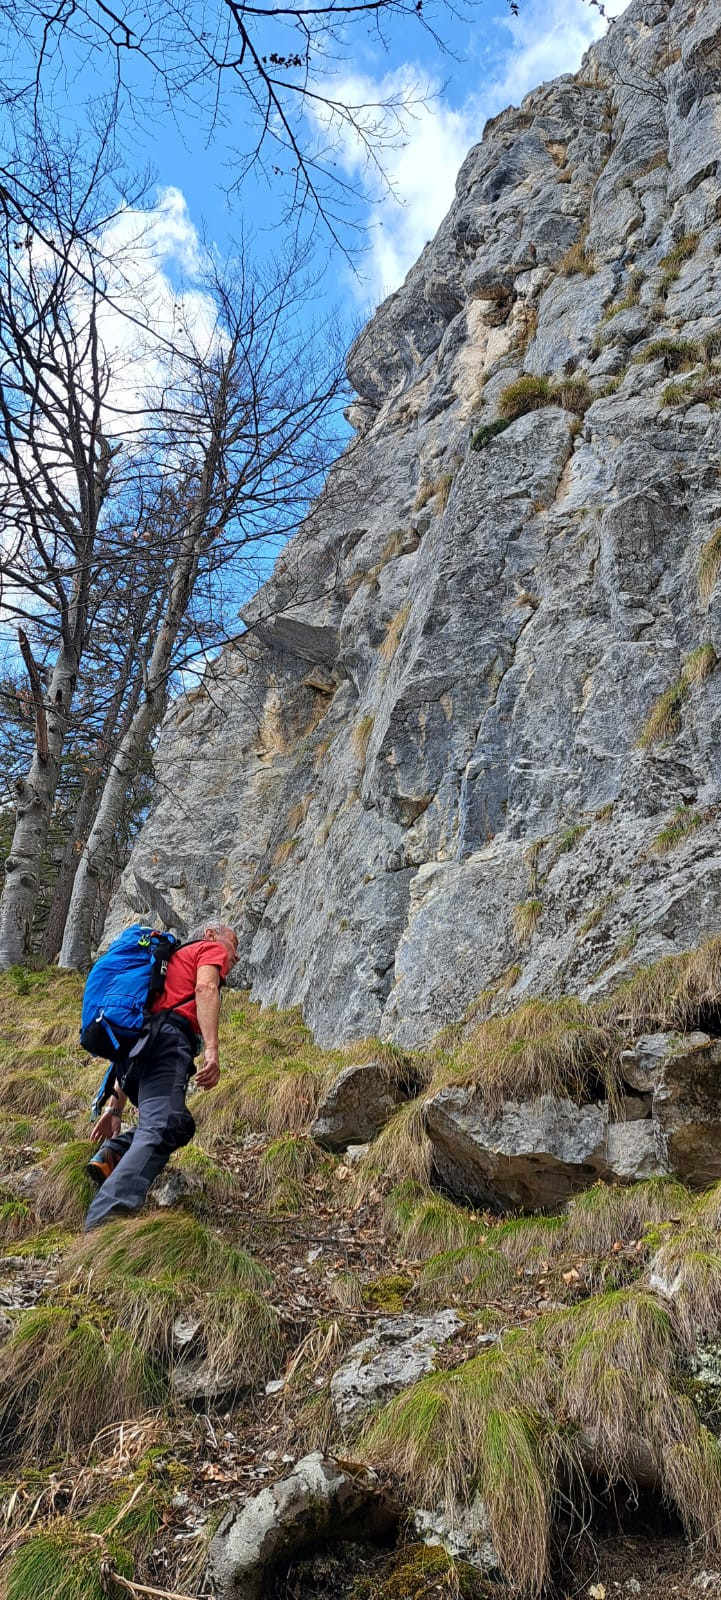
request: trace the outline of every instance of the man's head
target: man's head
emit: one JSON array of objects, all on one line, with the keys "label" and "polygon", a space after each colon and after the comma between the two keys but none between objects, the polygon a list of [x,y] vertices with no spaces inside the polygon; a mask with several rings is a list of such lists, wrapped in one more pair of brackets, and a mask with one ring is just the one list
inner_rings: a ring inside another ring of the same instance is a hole
[{"label": "man's head", "polygon": [[238,936],[233,929],[225,925],[212,925],[204,929],[204,938],[212,939],[221,944],[228,954],[230,963],[229,970],[235,965],[238,959]]}]

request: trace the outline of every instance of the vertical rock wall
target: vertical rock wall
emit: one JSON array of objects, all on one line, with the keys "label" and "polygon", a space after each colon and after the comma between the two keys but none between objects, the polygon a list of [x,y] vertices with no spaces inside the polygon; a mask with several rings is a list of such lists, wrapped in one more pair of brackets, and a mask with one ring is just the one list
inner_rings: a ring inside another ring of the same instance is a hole
[{"label": "vertical rock wall", "polygon": [[[411,1044],[424,1040],[497,980],[514,999],[530,993],[599,992],[640,962],[692,945],[721,922],[719,805],[721,480],[721,4],[636,0],[572,75],[542,87],[492,121],[460,170],[453,208],[401,288],[384,303],[349,352],[354,440],[331,474],[325,493],[246,615],[249,629],[166,718],[157,757],[158,799],[122,880],[108,927],[171,907],[187,924],[220,914],[242,930],[242,979],[262,1001],[300,1005],[322,1043],[376,1032]],[[479,433],[508,409],[507,387],[525,375],[529,409],[493,437]]]}]

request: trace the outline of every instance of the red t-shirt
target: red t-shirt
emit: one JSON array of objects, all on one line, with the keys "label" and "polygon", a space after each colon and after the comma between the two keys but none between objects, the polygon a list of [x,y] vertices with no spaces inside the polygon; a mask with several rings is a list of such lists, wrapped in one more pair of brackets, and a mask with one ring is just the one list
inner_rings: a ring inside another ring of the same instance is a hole
[{"label": "red t-shirt", "polygon": [[202,966],[212,966],[219,969],[221,980],[227,976],[230,966],[230,958],[224,947],[217,940],[204,939],[190,944],[180,949],[170,959],[165,987],[162,992],[152,1003],[151,1012],[173,1007],[178,1015],[188,1019],[195,1032],[200,1034],[195,1001],[195,991],[198,969]]}]

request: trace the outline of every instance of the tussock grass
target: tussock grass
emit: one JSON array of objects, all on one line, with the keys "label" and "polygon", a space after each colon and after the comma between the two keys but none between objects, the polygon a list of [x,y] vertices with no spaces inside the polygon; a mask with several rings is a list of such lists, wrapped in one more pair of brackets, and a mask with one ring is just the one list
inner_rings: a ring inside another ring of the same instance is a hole
[{"label": "tussock grass", "polygon": [[407,1180],[394,1188],[387,1197],[385,1205],[386,1214],[399,1233],[404,1249],[408,1254],[421,1256],[458,1248],[476,1241],[485,1233],[482,1221],[471,1211],[411,1180]]},{"label": "tussock grass", "polygon": [[34,1116],[41,1115],[51,1107],[57,1110],[59,1106],[59,1096],[53,1083],[37,1071],[12,1072],[0,1079],[0,1107],[18,1115]]},{"label": "tussock grass", "polygon": [[515,1277],[514,1269],[504,1252],[493,1247],[490,1238],[487,1244],[470,1244],[437,1252],[426,1261],[421,1275],[420,1296],[422,1304],[438,1308],[450,1305],[479,1308],[507,1293]]},{"label": "tussock grass", "polygon": [[681,1219],[689,1214],[692,1202],[689,1192],[673,1178],[658,1177],[630,1186],[597,1184],[575,1197],[568,1204],[563,1241],[568,1249],[582,1255],[606,1254],[617,1241],[640,1240],[649,1224]]},{"label": "tussock grass", "polygon": [[672,1298],[674,1316],[686,1346],[692,1350],[700,1337],[717,1337],[721,1323],[721,1255],[717,1233],[694,1220],[689,1227],[663,1242],[654,1257],[652,1264],[651,1285]]},{"label": "tussock grass", "polygon": [[196,1318],[202,1325],[202,1344],[210,1367],[217,1372],[231,1367],[243,1382],[267,1376],[277,1358],[280,1346],[277,1314],[263,1296],[273,1283],[271,1273],[242,1249],[229,1244],[188,1212],[172,1212],[113,1223],[89,1235],[70,1254],[66,1270],[84,1273],[85,1282],[95,1292],[101,1292],[120,1328],[131,1336],[135,1349],[168,1365],[173,1365],[173,1324],[178,1316]]},{"label": "tussock grass", "polygon": [[32,1231],[34,1224],[34,1218],[32,1208],[29,1203],[8,1192],[0,1194],[0,1242],[11,1242],[20,1238]]},{"label": "tussock grass", "polygon": [[365,1158],[358,1166],[353,1182],[353,1193],[359,1200],[378,1184],[385,1186],[411,1181],[428,1190],[432,1166],[432,1146],[425,1129],[425,1105],[426,1093],[422,1094],[400,1106],[373,1142]]},{"label": "tussock grass", "polygon": [[80,1227],[95,1189],[85,1170],[96,1148],[89,1140],[77,1140],[63,1145],[44,1163],[42,1176],[35,1195],[35,1205],[39,1219],[72,1227]]},{"label": "tussock grass", "polygon": [[[13,1553],[0,1571],[3,1600],[102,1600],[105,1592],[100,1582],[100,1562],[105,1551],[102,1543],[90,1534],[84,1533],[61,1520],[47,1528],[34,1534]],[[130,1578],[133,1571],[133,1563],[117,1541],[111,1541],[110,1548],[114,1565],[121,1575]]]},{"label": "tussock grass", "polygon": [[573,997],[556,1000],[528,1000],[506,1015],[488,1018],[457,1047],[447,1077],[452,1083],[478,1082],[488,1103],[498,1105],[505,1099],[522,1100],[548,1094],[582,1101],[588,1097],[589,1085],[596,1080],[604,1086],[608,1098],[615,1103],[620,1093],[615,1037],[601,1013]]},{"label": "tussock grass", "polygon": [[537,897],[532,897],[516,904],[513,909],[512,921],[514,933],[519,943],[526,943],[532,936],[543,912],[543,901]]},{"label": "tussock grass", "polygon": [[80,1299],[77,1309],[65,1306],[38,1306],[23,1314],[13,1334],[0,1351],[0,1440],[24,1462],[71,1452],[91,1443],[97,1431],[99,1416],[107,1425],[130,1417],[159,1400],[161,1386],[158,1377],[129,1333],[111,1325],[96,1308]]},{"label": "tussock grass", "polygon": [[194,1142],[178,1151],[173,1158],[173,1166],[201,1185],[203,1200],[225,1204],[231,1199],[238,1189],[238,1180],[233,1171],[223,1166],[199,1145]]},{"label": "tussock grass", "polygon": [[701,356],[699,344],[691,341],[665,336],[651,341],[633,357],[634,364],[640,364],[662,358],[668,371],[674,373],[688,371],[699,363]]},{"label": "tussock grass", "polygon": [[712,1551],[721,1541],[721,1445],[699,1424],[692,1403],[674,1389],[673,1376],[677,1352],[672,1317],[651,1292],[636,1288],[594,1297],[577,1306],[539,1318],[532,1328],[507,1333],[502,1342],[455,1369],[430,1375],[389,1403],[364,1429],[361,1444],[366,1458],[397,1473],[409,1486],[415,1504],[468,1503],[477,1491],[487,1508],[491,1535],[508,1583],[523,1593],[539,1594],[548,1580],[551,1523],[561,1490],[572,1484],[577,1506],[584,1501],[583,1455],[592,1455],[596,1473],[612,1484],[624,1478],[633,1483],[640,1451],[653,1461],[664,1493],[677,1509],[688,1532]]},{"label": "tussock grass", "polygon": [[623,1026],[627,1036],[643,1032],[678,1030],[684,1031],[699,1025],[709,1010],[716,1011],[721,1000],[721,936],[706,941],[696,948],[678,955],[669,956],[652,965],[640,968],[630,979],[626,980],[604,1004],[603,1009],[608,1025]]},{"label": "tussock grass", "polygon": [[656,701],[645,723],[638,742],[643,749],[659,742],[670,742],[681,730],[681,710],[685,693],[683,681],[679,679]]},{"label": "tussock grass", "polygon": [[228,1244],[223,1238],[189,1213],[170,1210],[161,1214],[120,1220],[95,1230],[78,1243],[69,1261],[69,1269],[83,1270],[95,1289],[110,1291],[139,1278],[162,1278],[210,1292],[223,1288],[261,1289],[270,1285],[270,1274],[244,1250]]},{"label": "tussock grass", "polygon": [[707,642],[694,649],[685,660],[682,675],[684,685],[689,687],[701,684],[708,679],[718,664],[718,659],[713,644]]},{"label": "tussock grass", "polygon": [[700,597],[705,602],[709,601],[715,588],[721,567],[721,524],[702,547],[699,560],[698,580]]},{"label": "tussock grass", "polygon": [[681,269],[683,263],[694,255],[698,246],[700,236],[699,232],[689,232],[683,236],[673,248],[660,260],[659,265],[662,271],[660,286],[660,294],[665,295],[673,283],[679,277]]},{"label": "tussock grass", "polygon": [[596,270],[596,264],[595,259],[591,253],[587,252],[586,244],[588,233],[587,223],[582,229],[579,239],[569,249],[559,263],[558,271],[565,276],[570,276],[580,273],[586,276],[592,276]]},{"label": "tussock grass", "polygon": [[510,422],[532,410],[539,409],[553,403],[551,396],[552,389],[551,380],[543,376],[522,375],[504,388],[499,396],[498,407],[501,419]]},{"label": "tussock grass", "polygon": [[657,854],[666,854],[698,828],[704,821],[702,813],[685,804],[681,804],[676,809],[670,822],[664,826],[653,839],[651,847]]},{"label": "tussock grass", "polygon": [[258,1191],[270,1211],[276,1213],[292,1213],[302,1210],[307,1199],[307,1180],[318,1167],[323,1157],[320,1148],[308,1137],[286,1132],[273,1140],[261,1155],[258,1164]]}]

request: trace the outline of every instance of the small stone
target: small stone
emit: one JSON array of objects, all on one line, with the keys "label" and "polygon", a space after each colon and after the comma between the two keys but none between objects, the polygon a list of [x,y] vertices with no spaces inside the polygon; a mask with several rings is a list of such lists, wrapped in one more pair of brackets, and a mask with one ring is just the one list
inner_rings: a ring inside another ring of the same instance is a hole
[{"label": "small stone", "polygon": [[343,1423],[355,1422],[374,1406],[384,1402],[433,1369],[436,1348],[451,1339],[464,1322],[457,1312],[448,1309],[431,1315],[384,1317],[374,1324],[370,1334],[352,1348],[332,1377],[330,1385],[331,1400],[336,1414]]}]

